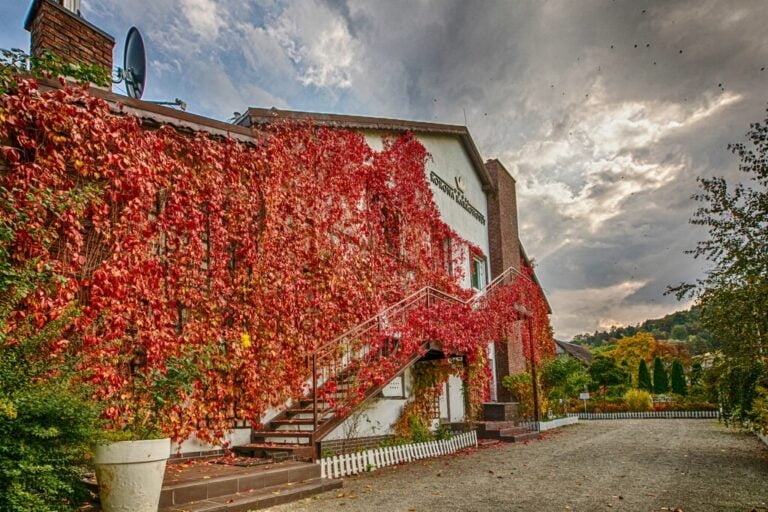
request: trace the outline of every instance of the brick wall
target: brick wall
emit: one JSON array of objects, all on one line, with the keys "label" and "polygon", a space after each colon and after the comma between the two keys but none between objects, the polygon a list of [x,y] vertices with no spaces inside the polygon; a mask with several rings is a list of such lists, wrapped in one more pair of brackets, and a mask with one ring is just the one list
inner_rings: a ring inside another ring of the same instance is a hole
[{"label": "brick wall", "polygon": [[92,25],[74,13],[64,8],[57,2],[53,0],[35,0],[25,27],[31,34],[31,55],[39,55],[45,48],[68,61],[101,66],[112,72],[112,53],[115,42],[113,37]]},{"label": "brick wall", "polygon": [[519,269],[520,257],[520,250],[518,232],[516,189],[516,182],[500,162],[494,159],[486,162],[485,166],[494,185],[494,189],[488,196],[488,225],[490,258],[493,278],[511,265]]},{"label": "brick wall", "polygon": [[[485,165],[495,189],[488,195],[488,223],[490,260],[493,278],[511,266],[519,269],[521,252],[518,229],[516,187],[516,182],[499,160],[488,160]],[[518,321],[507,339],[499,340],[497,347],[496,376],[498,385],[497,393],[499,401],[510,401],[509,393],[502,386],[502,379],[508,375],[525,371],[526,366],[521,339],[521,322]]]},{"label": "brick wall", "polygon": [[380,446],[382,442],[392,439],[392,435],[382,435],[376,436],[347,439],[327,440],[320,441],[320,448],[321,454],[325,452],[335,455],[350,453],[354,453],[363,450],[373,448]]}]

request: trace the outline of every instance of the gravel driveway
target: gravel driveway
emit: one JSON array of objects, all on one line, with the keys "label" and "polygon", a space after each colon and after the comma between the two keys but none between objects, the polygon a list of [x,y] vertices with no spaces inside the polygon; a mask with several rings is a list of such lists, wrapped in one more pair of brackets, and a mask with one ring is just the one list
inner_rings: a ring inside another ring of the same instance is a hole
[{"label": "gravel driveway", "polygon": [[381,470],[362,476],[345,479],[344,489],[271,509],[282,512],[303,510],[343,512],[352,511],[509,511],[585,511],[600,510],[623,511],[682,510],[686,512],[711,511],[768,511],[768,449],[751,434],[728,429],[711,420],[616,420],[586,422],[545,434],[545,439],[524,444],[503,444],[480,449],[471,453],[444,457]]}]

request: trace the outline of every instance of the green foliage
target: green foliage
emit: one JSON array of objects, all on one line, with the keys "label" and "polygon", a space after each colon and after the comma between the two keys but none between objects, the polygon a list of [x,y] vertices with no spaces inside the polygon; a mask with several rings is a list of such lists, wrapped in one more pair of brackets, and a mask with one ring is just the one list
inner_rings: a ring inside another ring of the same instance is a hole
[{"label": "green foliage", "polygon": [[652,397],[650,393],[646,391],[638,389],[631,389],[624,394],[623,399],[628,411],[635,412],[642,412],[651,410],[653,406]]},{"label": "green foliage", "polygon": [[670,335],[672,339],[679,340],[683,341],[688,339],[688,331],[685,325],[678,324],[673,326],[671,330]]},{"label": "green foliage", "polygon": [[686,342],[689,353],[695,355],[713,351],[719,347],[719,343],[714,339],[710,331],[701,321],[701,308],[695,306],[688,310],[675,312],[658,319],[651,319],[634,326],[614,327],[607,331],[596,331],[591,334],[580,334],[574,337],[573,342],[578,344],[599,347],[614,345],[620,339],[634,336],[639,333],[648,333],[658,340],[674,339]]},{"label": "green foliage", "polygon": [[433,435],[435,440],[447,441],[453,438],[453,432],[449,425],[440,425]]},{"label": "green foliage", "polygon": [[629,377],[626,371],[616,364],[615,360],[609,357],[601,356],[595,357],[589,369],[589,374],[593,383],[598,386],[604,388],[615,386],[624,385],[628,383]]},{"label": "green foliage", "polygon": [[531,417],[533,414],[533,389],[531,376],[525,372],[508,375],[502,379],[502,386],[509,391],[512,402],[518,402],[519,406],[519,413],[521,417]]},{"label": "green foliage", "polygon": [[[566,406],[569,399],[577,398],[579,393],[581,392],[590,384],[591,380],[588,373],[580,361],[571,357],[563,357],[561,356],[544,361],[540,369],[541,381],[544,389],[548,396],[549,404],[560,403]],[[562,413],[568,412],[564,410],[557,412]]]},{"label": "green foliage", "polygon": [[691,386],[699,386],[702,382],[703,372],[703,368],[700,362],[696,362],[691,365],[690,382]]},{"label": "green foliage", "polygon": [[433,440],[433,437],[428,424],[423,418],[414,415],[408,417],[408,419],[410,430],[410,441],[415,443],[422,442],[427,442]]},{"label": "green foliage", "polygon": [[671,373],[671,387],[673,393],[685,396],[688,392],[685,374],[684,371],[683,366],[679,359],[674,359],[672,364]]},{"label": "green foliage", "polygon": [[652,392],[653,388],[649,369],[645,360],[640,360],[638,371],[638,388],[648,392]]},{"label": "green foliage", "polygon": [[111,82],[111,71],[97,65],[88,65],[81,63],[74,63],[66,61],[48,50],[43,50],[39,56],[31,56],[19,49],[0,49],[0,95],[17,87],[15,75],[19,73],[27,73],[37,78],[54,78],[65,77],[81,84],[91,83],[107,88]]},{"label": "green foliage", "polygon": [[[32,336],[22,339],[20,343],[8,343],[0,335],[0,495],[4,504],[2,510],[11,512],[32,511],[48,512],[70,510],[81,503],[87,492],[81,481],[84,466],[90,443],[98,433],[97,409],[84,398],[83,390],[74,389],[70,382],[72,360],[40,356],[51,353],[50,345],[59,338],[60,332],[75,314],[71,314],[47,325]],[[6,317],[0,317],[0,333],[6,321]],[[19,284],[16,275],[11,280]]]},{"label": "green foliage", "polygon": [[745,142],[730,144],[728,148],[739,160],[740,180],[730,183],[723,177],[698,178],[700,192],[693,197],[700,203],[690,222],[708,229],[708,238],[698,242],[692,254],[709,262],[708,270],[704,278],[692,283],[683,283],[669,290],[681,298],[687,295],[695,296],[701,309],[701,322],[721,344],[723,360],[704,383],[718,394],[726,418],[765,429],[768,424],[760,423],[768,414],[764,408],[766,404],[758,399],[758,391],[765,379],[765,367],[768,349],[768,222],[768,115],[763,121],[751,124]]},{"label": "green foliage", "polygon": [[662,360],[659,356],[654,357],[653,374],[653,391],[657,394],[663,394],[669,392],[669,381],[667,372]]}]

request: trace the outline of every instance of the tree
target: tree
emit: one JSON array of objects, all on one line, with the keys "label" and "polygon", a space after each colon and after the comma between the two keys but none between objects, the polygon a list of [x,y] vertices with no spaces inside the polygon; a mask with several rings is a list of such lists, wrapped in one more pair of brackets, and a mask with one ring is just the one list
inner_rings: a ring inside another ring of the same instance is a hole
[{"label": "tree", "polygon": [[691,386],[696,386],[700,384],[702,380],[703,368],[700,362],[694,362],[691,368],[690,381]]},{"label": "tree", "polygon": [[647,364],[645,360],[640,360],[638,372],[638,388],[652,393],[653,389],[650,373]]},{"label": "tree", "polygon": [[[728,149],[739,158],[739,169],[743,178],[736,183],[728,182],[725,177],[698,178],[700,192],[692,197],[702,205],[695,212],[690,223],[707,228],[708,238],[699,242],[690,253],[709,262],[709,268],[705,276],[694,283],[683,283],[669,290],[681,298],[687,295],[696,297],[701,308],[701,323],[720,344],[724,357],[722,372],[724,385],[742,387],[742,382],[747,382],[756,387],[759,381],[755,379],[740,380],[742,375],[751,375],[756,364],[763,365],[767,359],[768,347],[768,115],[764,121],[751,124],[745,141],[729,145]],[[762,418],[766,416],[761,410],[753,410],[752,391],[746,393],[744,389],[727,389],[720,393],[726,418],[733,411],[741,415],[741,419]]]},{"label": "tree", "polygon": [[638,367],[640,360],[648,360],[653,356],[658,347],[658,343],[649,333],[641,332],[631,336],[625,337],[618,340],[615,348],[607,354],[619,363],[626,363],[631,372]]},{"label": "tree", "polygon": [[603,389],[609,386],[624,384],[628,381],[628,376],[624,370],[617,365],[615,360],[609,357],[603,356],[596,356],[589,369],[590,376],[593,382]]},{"label": "tree", "polygon": [[687,396],[687,385],[684,370],[682,364],[679,359],[674,359],[672,364],[671,379],[672,392],[679,395]]},{"label": "tree", "polygon": [[668,376],[662,360],[658,355],[654,360],[653,379],[653,383],[654,393],[659,394],[667,393],[669,390],[669,385]]},{"label": "tree", "polygon": [[678,340],[682,341],[688,339],[688,330],[685,325],[674,325],[671,330],[670,335],[672,339]]}]

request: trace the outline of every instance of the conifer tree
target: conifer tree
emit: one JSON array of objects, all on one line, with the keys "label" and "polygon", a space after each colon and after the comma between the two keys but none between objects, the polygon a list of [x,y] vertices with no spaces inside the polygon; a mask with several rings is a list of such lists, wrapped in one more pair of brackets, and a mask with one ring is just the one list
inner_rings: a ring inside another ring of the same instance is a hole
[{"label": "conifer tree", "polygon": [[654,360],[653,379],[654,394],[663,394],[669,392],[669,384],[668,375],[660,356],[656,356]]},{"label": "conifer tree", "polygon": [[672,392],[676,394],[683,395],[687,395],[687,385],[683,367],[679,359],[674,359],[671,372],[671,382]]},{"label": "conifer tree", "polygon": [[649,392],[653,392],[653,387],[652,385],[650,372],[647,364],[645,360],[641,359],[639,364],[638,375],[638,388]]}]

